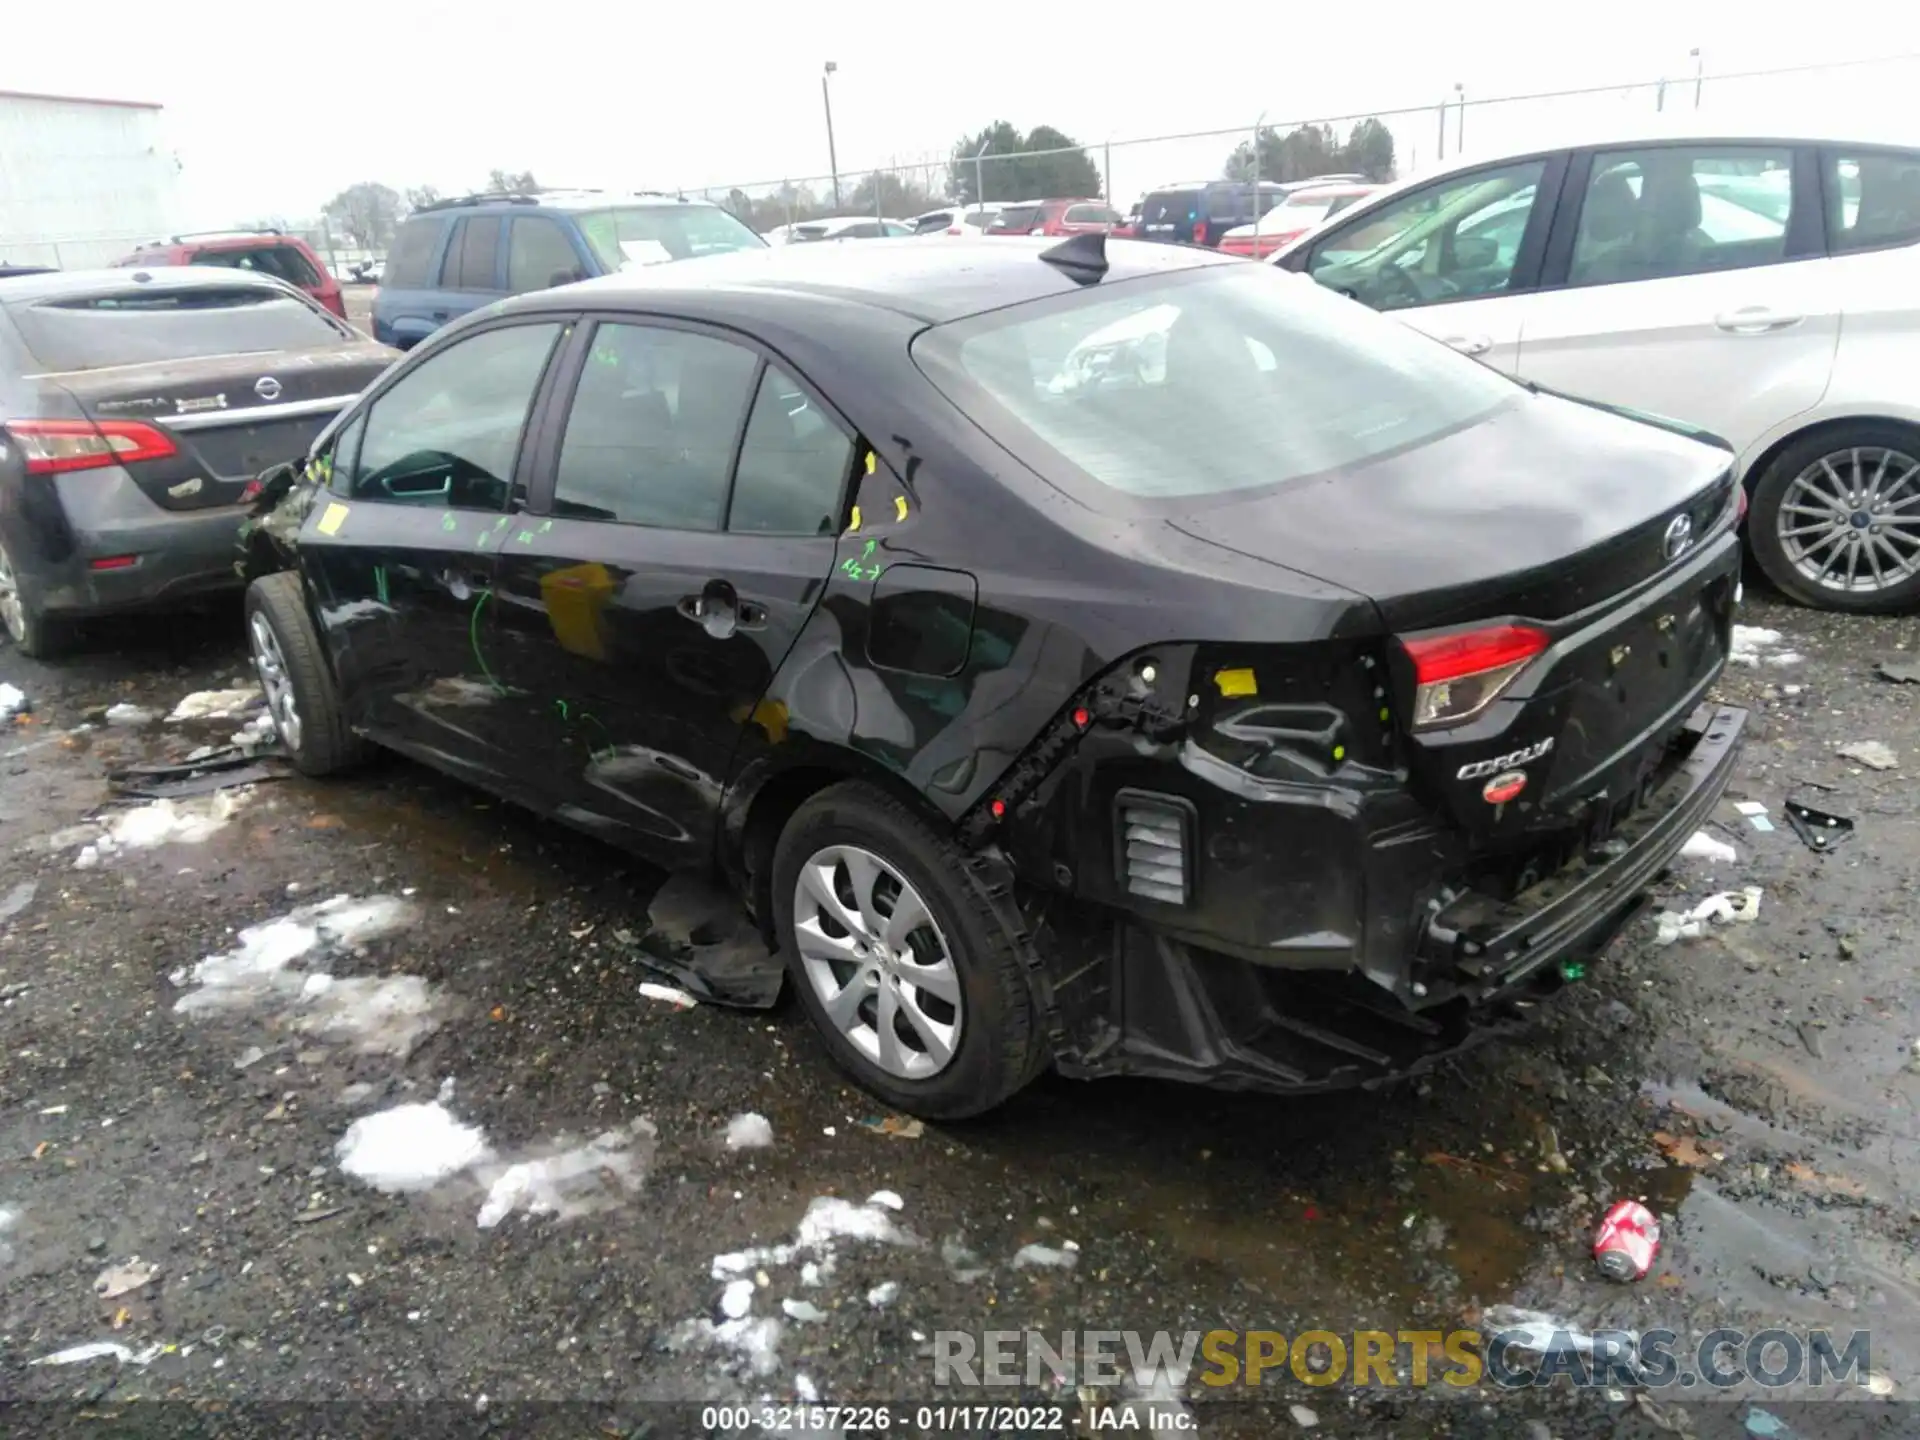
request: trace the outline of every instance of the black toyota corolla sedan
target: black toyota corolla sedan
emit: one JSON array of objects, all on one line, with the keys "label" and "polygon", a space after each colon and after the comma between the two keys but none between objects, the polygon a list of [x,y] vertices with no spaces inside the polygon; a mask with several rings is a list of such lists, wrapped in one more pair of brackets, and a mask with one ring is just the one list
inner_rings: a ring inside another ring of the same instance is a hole
[{"label": "black toyota corolla sedan", "polygon": [[1706,698],[1724,663],[1738,588],[1737,496],[1724,449],[1522,386],[1295,276],[1190,249],[1086,238],[771,249],[625,274],[507,300],[433,336],[328,429],[260,518],[248,612],[250,645],[286,745],[309,774],[346,768],[369,742],[402,752],[671,867],[715,871],[746,901],[837,1062],[890,1104],[933,1118],[984,1112],[1049,1065],[1076,1077],[1132,1073],[1293,1092],[1370,1083],[1409,1073],[1513,1021],[1607,944],[1728,783],[1745,715]]}]

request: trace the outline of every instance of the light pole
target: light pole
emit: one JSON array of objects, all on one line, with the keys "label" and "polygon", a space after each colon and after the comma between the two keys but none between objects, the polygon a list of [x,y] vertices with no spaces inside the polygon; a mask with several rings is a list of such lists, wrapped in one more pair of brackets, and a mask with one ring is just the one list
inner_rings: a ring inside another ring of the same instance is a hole
[{"label": "light pole", "polygon": [[822,86],[835,208],[836,212],[841,208],[841,195],[833,128],[829,80],[831,75],[837,71],[837,62],[828,61],[824,64]]},{"label": "light pole", "polygon": [[1696,109],[1700,107],[1703,82],[1703,61],[1701,49],[1697,47],[1690,50],[1690,55],[1695,61],[1696,80],[1694,104]]},{"label": "light pole", "polygon": [[1457,155],[1464,155],[1464,125],[1465,111],[1464,88],[1462,82],[1456,82],[1454,86],[1458,107],[1455,150]]}]

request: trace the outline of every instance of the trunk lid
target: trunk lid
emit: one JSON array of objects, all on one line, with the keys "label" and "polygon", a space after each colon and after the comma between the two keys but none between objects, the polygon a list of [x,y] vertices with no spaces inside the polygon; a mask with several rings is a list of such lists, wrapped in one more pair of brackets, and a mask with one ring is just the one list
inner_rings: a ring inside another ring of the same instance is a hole
[{"label": "trunk lid", "polygon": [[306,350],[227,355],[163,361],[44,376],[43,381],[60,386],[89,420],[142,422],[161,430],[174,445],[176,454],[126,465],[129,475],[156,504],[167,510],[187,511],[234,503],[248,482],[276,463],[300,458],[319,431],[397,357],[387,347],[365,341]]},{"label": "trunk lid", "polygon": [[1483,851],[1525,850],[1546,830],[1600,838],[1633,805],[1673,735],[1724,665],[1739,565],[1730,456],[1723,450],[1569,401],[1539,396],[1412,451],[1180,517],[1174,525],[1197,538],[1358,591],[1372,600],[1388,630],[1404,641],[1510,623],[1541,632],[1544,644],[1485,708],[1445,728],[1414,728],[1415,665],[1400,644],[1389,647],[1391,723],[1422,796],[1461,825]]}]

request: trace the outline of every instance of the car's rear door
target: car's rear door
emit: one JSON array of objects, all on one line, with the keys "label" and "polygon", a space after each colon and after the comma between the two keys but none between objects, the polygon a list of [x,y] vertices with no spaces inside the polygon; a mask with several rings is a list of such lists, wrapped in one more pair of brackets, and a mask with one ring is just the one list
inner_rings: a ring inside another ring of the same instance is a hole
[{"label": "car's rear door", "polygon": [[577,338],[561,376],[562,404],[541,436],[531,515],[514,523],[498,558],[500,652],[507,685],[528,695],[529,731],[541,733],[564,816],[669,867],[705,863],[711,856],[718,809],[741,732],[816,604],[831,573],[856,443],[851,429],[775,359],[737,335],[672,322],[608,318]]},{"label": "car's rear door", "polygon": [[1519,370],[1523,336],[1566,163],[1564,154],[1546,154],[1450,174],[1323,226],[1313,244],[1282,257],[1286,268],[1303,270],[1320,283],[1395,316],[1424,333],[1511,375]]},{"label": "car's rear door", "polygon": [[332,451],[329,493],[310,513],[298,537],[302,566],[312,586],[351,722],[381,741],[503,791],[514,792],[539,763],[512,731],[516,716],[488,648],[495,556],[505,541],[530,418],[566,324],[560,317],[509,318],[438,347],[383,388],[343,428]]},{"label": "car's rear door", "polygon": [[[1840,332],[1840,290],[1824,252],[1816,160],[1810,147],[1763,143],[1691,142],[1576,153],[1538,291],[1529,301],[1519,374],[1556,389],[1681,420],[1719,434],[1741,450],[1754,438],[1816,404],[1827,390]],[[1718,177],[1741,178],[1747,184],[1717,186]]]}]

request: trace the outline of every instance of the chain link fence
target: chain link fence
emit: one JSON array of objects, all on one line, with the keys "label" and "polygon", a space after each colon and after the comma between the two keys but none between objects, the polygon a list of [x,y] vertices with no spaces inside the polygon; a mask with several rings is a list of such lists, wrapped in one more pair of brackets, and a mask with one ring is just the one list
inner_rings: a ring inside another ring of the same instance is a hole
[{"label": "chain link fence", "polygon": [[842,172],[686,188],[676,192],[724,206],[761,232],[830,215],[903,219],[957,201],[1079,196],[1105,199],[1123,212],[1150,189],[1210,179],[1247,178],[1255,153],[1268,153],[1280,138],[1303,127],[1325,126],[1339,147],[1363,121],[1378,120],[1393,136],[1393,174],[1402,179],[1460,159],[1540,146],[1632,136],[1670,121],[1756,130],[1920,141],[1920,121],[1909,135],[1887,135],[1889,116],[1902,113],[1890,97],[1912,94],[1920,80],[1920,52],[1766,69],[1710,72],[1697,54],[1666,76],[1580,88],[1482,97],[1448,85],[1432,100],[1334,115],[1295,116],[1276,107],[1240,126],[1152,137],[1104,137],[1067,149],[967,156],[940,152]]}]

